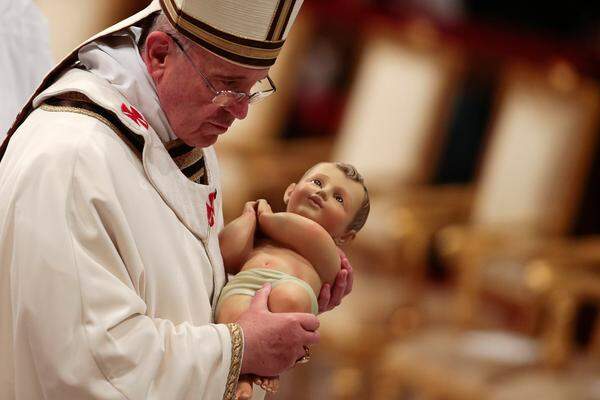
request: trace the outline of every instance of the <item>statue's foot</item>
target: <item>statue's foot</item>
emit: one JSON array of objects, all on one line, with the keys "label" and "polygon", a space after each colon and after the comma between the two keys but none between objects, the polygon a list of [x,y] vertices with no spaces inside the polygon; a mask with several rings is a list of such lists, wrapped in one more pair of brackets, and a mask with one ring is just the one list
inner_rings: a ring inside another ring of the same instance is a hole
[{"label": "statue's foot", "polygon": [[258,385],[264,390],[270,393],[275,393],[278,391],[279,387],[279,377],[257,377],[254,379],[254,383]]},{"label": "statue's foot", "polygon": [[246,375],[242,375],[239,379],[236,391],[236,400],[250,400],[253,394],[252,377]]}]

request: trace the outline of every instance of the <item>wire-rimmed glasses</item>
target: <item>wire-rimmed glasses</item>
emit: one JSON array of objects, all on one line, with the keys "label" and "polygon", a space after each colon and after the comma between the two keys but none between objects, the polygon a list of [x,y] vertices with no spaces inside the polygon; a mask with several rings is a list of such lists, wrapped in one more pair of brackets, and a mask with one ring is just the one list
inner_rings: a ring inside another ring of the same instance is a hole
[{"label": "wire-rimmed glasses", "polygon": [[256,82],[252,87],[249,93],[240,92],[232,90],[217,90],[205,74],[200,71],[190,58],[177,38],[172,35],[167,33],[167,34],[175,43],[192,66],[196,72],[203,80],[206,85],[214,95],[212,102],[221,107],[227,107],[246,101],[250,104],[254,104],[260,102],[277,91],[274,83],[269,76]]}]

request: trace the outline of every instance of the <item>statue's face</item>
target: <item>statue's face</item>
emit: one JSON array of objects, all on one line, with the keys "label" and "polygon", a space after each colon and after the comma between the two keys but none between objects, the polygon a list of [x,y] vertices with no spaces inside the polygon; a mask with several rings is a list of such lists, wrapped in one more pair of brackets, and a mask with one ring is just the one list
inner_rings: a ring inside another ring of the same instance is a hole
[{"label": "statue's face", "polygon": [[333,238],[341,238],[347,233],[347,229],[361,206],[364,196],[364,190],[361,184],[348,178],[334,163],[321,163],[314,167],[296,184],[291,185],[286,192],[285,200],[287,204],[287,211],[299,214],[318,223],[326,229]]}]

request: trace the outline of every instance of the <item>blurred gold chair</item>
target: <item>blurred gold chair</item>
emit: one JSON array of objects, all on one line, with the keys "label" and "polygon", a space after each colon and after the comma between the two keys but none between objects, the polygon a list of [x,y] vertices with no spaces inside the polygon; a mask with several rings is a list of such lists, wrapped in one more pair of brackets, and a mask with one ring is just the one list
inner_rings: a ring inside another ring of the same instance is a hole
[{"label": "blurred gold chair", "polygon": [[[546,344],[548,357],[545,366],[519,369],[503,374],[490,384],[487,399],[492,400],[526,400],[530,399],[565,400],[577,399],[594,400],[600,399],[600,256],[600,240],[596,239],[578,243],[571,247],[573,251],[569,260],[562,257],[543,259],[534,261],[538,266],[545,264],[557,271],[563,271],[555,276],[561,280],[556,283],[557,289],[552,298],[554,309],[559,312],[553,331],[547,332]],[[582,349],[578,349],[573,346],[573,328],[576,323],[576,315],[582,304],[593,307],[595,314],[586,334],[587,340]]]},{"label": "blurred gold chair", "polygon": [[[491,139],[477,187],[469,225],[448,227],[438,234],[438,243],[442,258],[457,277],[456,301],[446,304],[446,314],[455,316],[455,324],[428,327],[384,349],[385,381],[384,387],[395,380],[429,398],[460,399],[484,399],[490,379],[511,369],[540,363],[539,342],[531,338],[538,334],[548,296],[554,272],[550,269],[534,265],[525,266],[528,260],[539,255],[565,254],[566,243],[563,237],[568,232],[595,146],[600,99],[598,86],[565,70],[550,69],[549,74],[536,72],[523,66],[513,66],[508,70]],[[552,364],[562,357],[549,355]],[[485,352],[495,355],[490,361]]]},{"label": "blurred gold chair", "polygon": [[[414,29],[434,29],[428,26],[419,25],[400,32],[387,29],[374,29],[366,34],[363,46],[363,52],[353,88],[331,159],[354,164],[365,178],[371,198],[371,214],[365,227],[349,247],[348,254],[355,271],[354,290],[337,309],[322,316],[320,330],[323,344],[318,351],[332,363],[335,370],[330,382],[333,389],[331,398],[345,398],[367,387],[361,367],[368,364],[372,351],[385,337],[385,330],[381,327],[398,304],[406,303],[407,293],[398,289],[399,279],[396,265],[397,237],[385,231],[392,201],[401,191],[407,201],[419,203],[426,184],[430,184],[443,140],[451,102],[463,70],[462,54],[457,49],[445,47],[435,39],[435,31],[429,32],[432,40],[424,43],[414,39]],[[355,389],[350,389],[347,377],[361,376],[353,380]]]},{"label": "blurred gold chair", "polygon": [[[388,346],[379,360],[372,398],[376,400],[414,398],[456,400],[509,400],[550,399],[554,400],[597,399],[600,362],[598,351],[598,336],[600,332],[600,318],[596,315],[595,328],[590,329],[591,337],[584,352],[576,352],[573,345],[573,330],[577,311],[582,304],[593,304],[596,310],[600,310],[600,264],[595,264],[595,271],[547,259],[537,259],[528,264],[524,277],[530,284],[530,290],[544,296],[544,307],[527,310],[534,314],[540,323],[539,332],[533,335],[525,335],[507,331],[462,331],[452,328],[416,334],[414,339],[422,343],[418,348],[411,344],[411,339]],[[540,285],[540,276],[544,276],[544,284]]]},{"label": "blurred gold chair", "polygon": [[379,235],[369,235],[364,240],[360,234],[356,241],[366,240],[373,253],[380,248],[374,242],[382,237],[391,242],[395,252],[385,254],[389,271],[408,270],[414,298],[419,298],[424,287],[427,260],[434,233],[439,253],[446,266],[459,277],[466,275],[457,272],[461,268],[467,268],[482,258],[495,258],[494,250],[498,250],[498,256],[508,256],[510,262],[536,254],[548,237],[560,237],[569,231],[594,151],[600,104],[598,85],[579,76],[566,65],[559,63],[549,68],[540,70],[526,65],[512,65],[507,68],[497,102],[495,115],[476,185],[472,189],[449,186],[441,187],[399,188],[392,197],[387,195],[383,215],[377,223]]},{"label": "blurred gold chair", "polygon": [[513,282],[503,282],[504,277],[518,276],[524,262],[536,255],[560,250],[564,236],[569,233],[590,167],[596,144],[600,111],[600,89],[597,84],[573,74],[561,77],[568,85],[558,78],[556,69],[564,68],[560,64],[540,73],[522,66],[513,66],[507,74],[493,131],[477,187],[470,218],[462,225],[448,226],[436,235],[437,248],[446,267],[457,275],[458,285],[462,287],[458,302],[460,317],[466,324],[478,311],[469,307],[478,304],[468,297],[477,292],[476,286],[480,284],[491,288],[505,284],[509,286]]},{"label": "blurred gold chair", "polygon": [[[400,31],[382,28],[373,28],[367,34],[363,44],[363,51],[353,87],[331,159],[354,164],[364,177],[370,192],[371,202],[371,214],[368,222],[351,246],[352,258],[368,258],[369,270],[389,271],[398,269],[389,262],[397,257],[398,228],[390,230],[388,221],[394,217],[399,195],[407,202],[421,204],[423,199],[421,194],[431,182],[444,141],[453,97],[464,71],[464,60],[460,50],[443,44],[438,40],[435,28],[420,21]],[[421,38],[429,38],[425,43]],[[447,196],[454,194],[447,191]]]}]

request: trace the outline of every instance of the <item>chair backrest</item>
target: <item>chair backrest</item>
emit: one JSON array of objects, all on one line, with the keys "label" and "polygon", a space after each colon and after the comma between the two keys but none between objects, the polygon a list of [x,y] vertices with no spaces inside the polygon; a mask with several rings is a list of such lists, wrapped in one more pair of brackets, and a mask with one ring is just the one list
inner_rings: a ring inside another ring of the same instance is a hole
[{"label": "chair backrest", "polygon": [[478,185],[472,218],[475,224],[499,226],[530,233],[545,234],[562,234],[568,230],[590,163],[596,141],[597,126],[600,104],[600,90],[596,83],[579,77],[562,65],[550,71],[516,65],[509,68],[505,77]]},{"label": "chair backrest", "polygon": [[577,312],[583,304],[592,305],[597,312],[595,318],[588,326],[589,332],[585,332],[589,339],[585,347],[585,354],[591,359],[597,359],[600,336],[600,300],[600,276],[594,271],[579,270],[577,265],[562,265],[563,270],[557,273],[555,287],[550,298],[549,316],[544,335],[544,350],[545,362],[551,366],[560,366],[566,363],[574,351],[574,336]]},{"label": "chair backrest", "polygon": [[371,191],[395,187],[399,184],[416,184],[426,182],[432,175],[442,141],[441,122],[445,120],[451,98],[450,93],[456,83],[461,64],[461,56],[454,49],[419,48],[406,40],[396,32],[380,30],[367,34],[362,55],[333,154],[333,159],[353,164],[365,177]]}]

